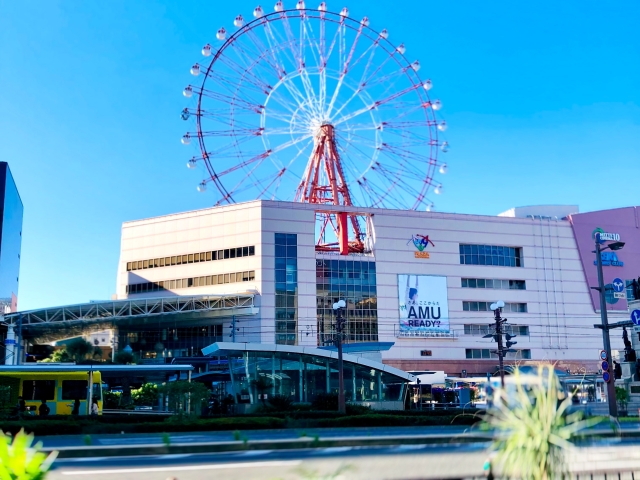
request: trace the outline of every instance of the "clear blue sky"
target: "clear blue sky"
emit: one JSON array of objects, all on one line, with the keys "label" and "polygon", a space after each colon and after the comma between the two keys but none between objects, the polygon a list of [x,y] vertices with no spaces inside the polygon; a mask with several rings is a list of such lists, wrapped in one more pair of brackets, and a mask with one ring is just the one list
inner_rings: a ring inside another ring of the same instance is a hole
[{"label": "clear blue sky", "polygon": [[[241,1],[19,1],[0,0],[0,160],[9,161],[25,207],[19,303],[20,310],[109,298],[114,291],[122,221],[210,206],[214,196],[195,192],[199,177],[184,167],[189,155],[179,141],[185,129],[178,112],[186,105],[180,91],[193,79],[187,71],[222,24],[231,30],[233,18],[240,12],[248,19],[257,2]],[[355,19],[367,15],[374,29],[388,28],[392,41],[405,43],[408,52],[422,63],[421,75],[433,79],[435,96],[442,100],[448,125],[450,173],[443,179],[445,194],[437,198],[438,211],[495,214],[513,206],[548,203],[577,203],[583,211],[640,204],[640,41],[637,29],[640,7],[637,1],[427,1],[357,1],[346,3]],[[328,1],[330,10],[339,11],[343,5]],[[270,12],[275,0],[262,5]]]}]

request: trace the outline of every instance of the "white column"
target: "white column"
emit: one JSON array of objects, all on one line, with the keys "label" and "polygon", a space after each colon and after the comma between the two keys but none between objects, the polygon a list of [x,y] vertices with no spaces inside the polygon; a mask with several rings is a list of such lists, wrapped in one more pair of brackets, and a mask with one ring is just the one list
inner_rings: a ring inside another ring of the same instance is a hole
[{"label": "white column", "polygon": [[7,336],[5,342],[5,365],[15,365],[16,363],[15,349],[16,343],[16,338],[14,324],[8,324]]}]

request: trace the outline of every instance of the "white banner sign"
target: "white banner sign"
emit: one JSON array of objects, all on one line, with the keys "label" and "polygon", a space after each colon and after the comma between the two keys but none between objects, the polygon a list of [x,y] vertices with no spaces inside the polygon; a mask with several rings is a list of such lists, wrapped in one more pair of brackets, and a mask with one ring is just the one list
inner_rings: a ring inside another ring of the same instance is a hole
[{"label": "white banner sign", "polygon": [[447,283],[446,277],[440,276],[418,275],[407,275],[399,274],[398,279],[398,285],[400,324],[400,333],[419,332],[449,332],[450,328],[449,321],[448,306]]}]

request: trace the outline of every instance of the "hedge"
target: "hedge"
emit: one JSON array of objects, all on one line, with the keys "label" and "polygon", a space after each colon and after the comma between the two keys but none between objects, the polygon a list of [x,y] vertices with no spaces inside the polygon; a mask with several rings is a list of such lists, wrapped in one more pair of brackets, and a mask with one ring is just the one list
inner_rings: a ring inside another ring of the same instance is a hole
[{"label": "hedge", "polygon": [[162,422],[151,422],[106,423],[92,419],[73,419],[61,420],[57,419],[14,421],[3,422],[2,430],[15,434],[22,428],[39,436],[51,435],[78,434],[145,433],[222,431],[297,428],[325,428],[414,426],[457,425],[471,425],[479,421],[478,416],[470,415],[428,416],[375,414],[344,416],[332,418],[281,418],[260,416],[256,417],[234,417],[191,419],[172,418]]}]

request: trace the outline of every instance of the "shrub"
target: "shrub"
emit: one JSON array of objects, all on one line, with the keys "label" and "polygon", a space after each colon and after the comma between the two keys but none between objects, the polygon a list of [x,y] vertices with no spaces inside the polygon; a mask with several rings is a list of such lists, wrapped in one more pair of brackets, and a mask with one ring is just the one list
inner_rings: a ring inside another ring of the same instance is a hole
[{"label": "shrub", "polygon": [[281,412],[285,412],[289,411],[293,409],[293,401],[290,396],[284,395],[277,395],[270,396],[269,402],[270,406],[277,411]]},{"label": "shrub", "polygon": [[145,383],[138,389],[132,389],[131,393],[134,405],[145,406],[152,406],[157,404],[159,396],[157,384],[153,383]]},{"label": "shrub", "polygon": [[334,393],[321,393],[316,396],[312,402],[311,406],[314,410],[329,411],[337,411],[339,403],[338,398],[338,394]]}]

